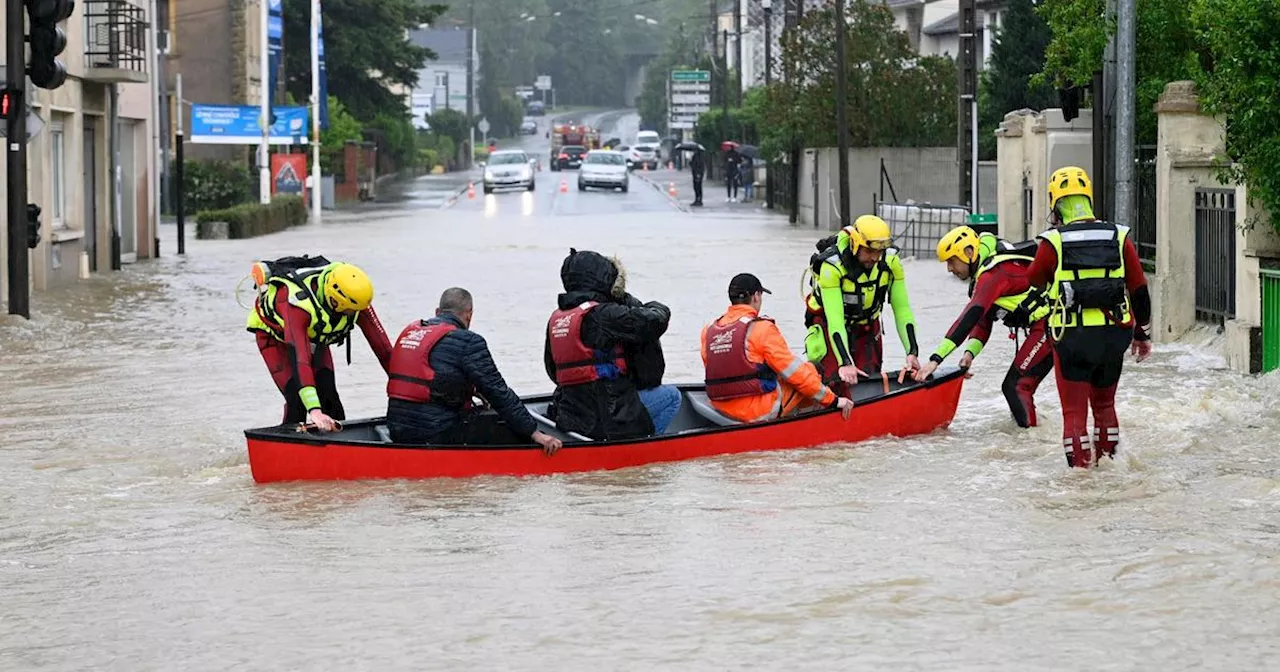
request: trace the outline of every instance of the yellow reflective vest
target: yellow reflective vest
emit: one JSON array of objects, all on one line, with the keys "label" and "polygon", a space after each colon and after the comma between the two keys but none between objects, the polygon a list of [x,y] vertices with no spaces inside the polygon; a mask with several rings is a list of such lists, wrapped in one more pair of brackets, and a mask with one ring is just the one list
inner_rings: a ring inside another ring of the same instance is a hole
[{"label": "yellow reflective vest", "polygon": [[1082,221],[1052,229],[1038,236],[1052,245],[1056,251],[1057,265],[1053,279],[1046,293],[1050,306],[1049,325],[1058,335],[1063,329],[1076,326],[1091,327],[1127,323],[1130,319],[1130,305],[1125,282],[1124,247],[1130,228],[1101,221]]},{"label": "yellow reflective vest", "polygon": [[285,325],[282,316],[275,311],[276,292],[287,291],[289,303],[304,310],[310,317],[307,331],[310,342],[318,346],[334,345],[343,342],[356,324],[356,316],[333,310],[322,299],[322,279],[335,264],[322,267],[305,269],[269,278],[259,291],[254,308],[248,316],[246,326],[248,330],[266,333],[279,340],[284,340]]}]

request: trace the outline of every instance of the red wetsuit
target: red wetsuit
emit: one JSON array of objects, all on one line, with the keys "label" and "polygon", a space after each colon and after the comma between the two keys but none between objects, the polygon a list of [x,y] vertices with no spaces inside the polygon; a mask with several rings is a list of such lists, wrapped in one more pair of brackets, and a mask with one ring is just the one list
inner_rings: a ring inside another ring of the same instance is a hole
[{"label": "red wetsuit", "polygon": [[[307,332],[312,317],[304,310],[289,303],[287,291],[277,291],[274,300],[274,309],[281,317],[285,328],[283,342],[262,332],[256,332],[258,347],[274,381],[286,400],[283,423],[304,422],[309,412],[299,395],[301,390],[308,387],[315,388],[319,398],[321,410],[334,419],[345,420],[345,412],[337,392],[333,360],[329,346],[313,346]],[[370,306],[359,314],[357,323],[384,370],[388,369],[392,347],[388,337],[374,309]]]},{"label": "red wetsuit", "polygon": [[[1089,467],[1090,457],[1085,448],[1089,441],[1088,414],[1091,405],[1094,418],[1093,445],[1098,455],[1113,456],[1119,443],[1119,426],[1114,404],[1117,385],[1122,373],[1123,358],[1133,339],[1150,340],[1151,301],[1142,264],[1132,239],[1126,238],[1123,249],[1126,287],[1130,298],[1131,319],[1122,325],[1066,328],[1060,339],[1054,343],[1056,377],[1064,420],[1063,437],[1064,451],[1073,466]],[[1043,240],[1029,269],[1029,280],[1033,286],[1048,287],[1052,282],[1058,263],[1055,247]]]},{"label": "red wetsuit", "polygon": [[[963,344],[966,338],[971,337],[985,344],[990,336],[996,319],[1001,319],[1003,309],[995,303],[1001,297],[1022,295],[1031,288],[1028,271],[1031,263],[1027,261],[1010,260],[996,265],[981,274],[975,284],[973,296],[949,330],[946,337],[953,347]],[[1042,318],[1026,327],[1027,336],[1017,351],[1002,385],[1002,390],[1016,423],[1021,427],[1031,427],[1037,424],[1034,396],[1039,385],[1053,367],[1052,349],[1049,345],[1046,321]],[[930,359],[940,363],[943,358],[936,353]]]}]

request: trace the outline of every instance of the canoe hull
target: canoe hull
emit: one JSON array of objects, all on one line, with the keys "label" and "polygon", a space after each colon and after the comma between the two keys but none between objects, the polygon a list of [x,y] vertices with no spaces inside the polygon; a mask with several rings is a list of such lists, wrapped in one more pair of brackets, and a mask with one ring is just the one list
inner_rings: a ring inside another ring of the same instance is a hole
[{"label": "canoe hull", "polygon": [[954,417],[964,381],[962,375],[951,375],[911,389],[858,404],[847,422],[835,411],[757,424],[726,427],[628,441],[569,443],[555,455],[548,457],[535,447],[431,447],[327,440],[324,436],[256,430],[246,431],[249,459],[254,480],[259,483],[305,480],[337,480],[463,478],[484,475],[529,476],[617,469],[727,454],[807,448],[836,443],[851,443],[888,435],[899,437],[926,434],[949,425]]}]

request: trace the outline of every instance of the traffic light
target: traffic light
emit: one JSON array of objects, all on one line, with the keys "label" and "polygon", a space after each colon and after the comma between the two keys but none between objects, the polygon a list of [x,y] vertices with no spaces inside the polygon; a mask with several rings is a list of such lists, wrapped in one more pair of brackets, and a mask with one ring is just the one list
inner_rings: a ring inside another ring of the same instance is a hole
[{"label": "traffic light", "polygon": [[16,96],[14,92],[7,88],[2,89],[4,90],[0,90],[0,119],[7,119],[14,104]]},{"label": "traffic light", "polygon": [[28,68],[28,75],[35,86],[46,89],[56,89],[64,84],[67,76],[65,65],[55,58],[64,51],[67,45],[66,34],[57,24],[67,19],[73,13],[75,5],[74,0],[24,0],[29,20],[29,29],[28,40],[30,47],[30,60]]},{"label": "traffic light", "polygon": [[41,226],[40,216],[42,211],[41,207],[33,203],[27,203],[27,210],[28,238],[28,248],[34,249],[39,245],[41,238],[40,232]]}]

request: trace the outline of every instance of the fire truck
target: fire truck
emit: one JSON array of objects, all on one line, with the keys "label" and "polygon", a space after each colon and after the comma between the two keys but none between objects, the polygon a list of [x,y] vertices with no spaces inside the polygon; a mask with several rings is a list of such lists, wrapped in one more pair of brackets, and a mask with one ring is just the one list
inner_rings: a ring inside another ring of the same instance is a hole
[{"label": "fire truck", "polygon": [[582,146],[589,150],[601,148],[601,140],[599,131],[583,124],[567,123],[569,124],[555,124],[550,131],[551,146],[550,151],[550,164],[552,170],[559,170],[561,148],[567,146]]}]

